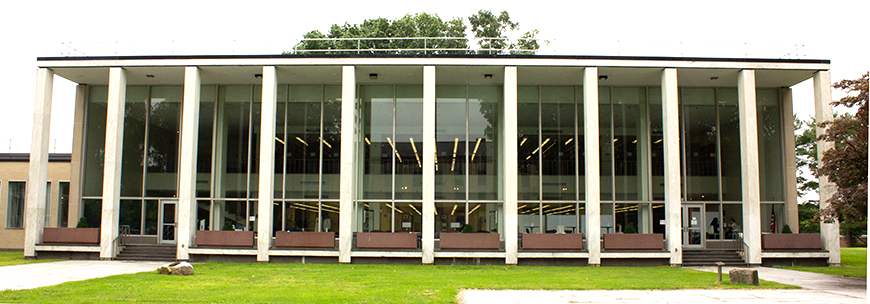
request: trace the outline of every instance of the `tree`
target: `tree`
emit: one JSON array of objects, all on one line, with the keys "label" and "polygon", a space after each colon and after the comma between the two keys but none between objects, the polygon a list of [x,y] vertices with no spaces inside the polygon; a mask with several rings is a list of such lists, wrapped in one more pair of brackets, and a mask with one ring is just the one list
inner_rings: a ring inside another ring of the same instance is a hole
[{"label": "tree", "polygon": [[[796,156],[796,165],[799,172],[807,172],[816,175],[817,166],[816,123],[814,118],[810,118],[806,120],[802,120],[795,116],[794,121]],[[819,187],[817,179],[810,179],[798,173],[797,180],[797,185],[798,195],[802,196],[812,192],[817,192]]]},{"label": "tree", "polygon": [[[317,50],[327,54],[381,53],[385,52],[398,53],[401,48],[403,53],[419,54],[423,53],[440,54],[471,54],[475,52],[468,46],[469,37],[465,34],[468,28],[464,18],[458,17],[445,22],[436,14],[425,13],[407,14],[401,18],[393,20],[382,18],[364,20],[361,24],[350,24],[346,22],[342,25],[333,24],[327,34],[314,30],[303,35],[303,39],[362,38],[388,38],[382,39],[315,40],[304,40],[295,46],[293,50]],[[507,11],[503,11],[497,16],[489,11],[481,10],[468,18],[472,33],[477,40],[480,48],[495,49],[483,52],[490,53],[532,54],[541,47],[536,38],[537,30],[528,31],[516,42],[507,41],[507,32],[519,30],[519,23],[511,21]],[[442,39],[399,39],[412,37],[430,37]]]},{"label": "tree", "polygon": [[[849,95],[830,104],[837,106],[843,106],[851,108],[857,107],[857,112],[853,115],[848,113],[836,117],[832,120],[819,123],[820,128],[825,128],[825,133],[820,135],[817,139],[833,143],[833,147],[823,153],[821,164],[817,170],[817,174],[827,176],[829,181],[837,185],[837,190],[828,201],[828,205],[819,212],[818,217],[827,222],[838,220],[846,227],[854,226],[867,220],[867,165],[868,147],[867,143],[868,129],[868,72],[860,78],[853,80],[843,80],[834,84],[833,87],[844,90],[848,93],[857,93],[857,95]],[[847,229],[847,240],[851,242],[852,237],[851,233],[852,229]]]}]

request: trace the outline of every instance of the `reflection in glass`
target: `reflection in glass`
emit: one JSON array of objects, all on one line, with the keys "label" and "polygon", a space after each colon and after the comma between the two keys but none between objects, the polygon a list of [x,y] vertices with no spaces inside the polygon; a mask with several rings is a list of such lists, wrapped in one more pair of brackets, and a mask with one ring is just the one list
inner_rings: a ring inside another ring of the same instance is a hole
[{"label": "reflection in glass", "polygon": [[612,111],[610,93],[610,88],[603,87],[599,89],[599,127],[600,171],[600,199],[603,201],[613,201],[613,164],[612,160],[613,154],[612,116]]},{"label": "reflection in glass", "polygon": [[119,225],[126,225],[130,227],[130,234],[137,235],[141,234],[142,230],[142,208],[143,202],[140,200],[120,200],[119,219]]},{"label": "reflection in glass", "polygon": [[362,183],[362,199],[391,199],[392,195],[393,149],[392,143],[393,125],[393,86],[362,86],[359,93],[362,102],[361,117],[361,127],[364,138],[364,171]]},{"label": "reflection in glass", "polygon": [[541,136],[542,140],[540,148],[541,162],[542,194],[543,200],[575,200],[577,193],[576,166],[575,119],[576,115],[574,101],[574,90],[570,87],[541,87]]},{"label": "reflection in glass", "polygon": [[[436,146],[435,199],[456,200],[466,200],[466,182],[465,165],[467,148],[466,147],[467,140],[466,136],[467,126],[466,116],[470,115],[466,101],[467,94],[465,86],[436,86]],[[474,110],[480,110],[479,104]],[[480,138],[481,137],[474,137],[475,141]]]},{"label": "reflection in glass", "polygon": [[498,193],[498,167],[497,163],[499,152],[497,139],[499,134],[498,121],[500,114],[498,106],[501,100],[502,88],[494,86],[468,86],[468,140],[466,144],[468,159],[468,200],[499,200]]},{"label": "reflection in glass", "polygon": [[145,197],[175,197],[177,193],[177,181],[180,128],[181,104],[183,97],[183,88],[179,86],[152,86],[150,100],[148,104],[148,133],[145,166],[147,168],[145,192]]},{"label": "reflection in glass", "polygon": [[141,197],[143,194],[142,190],[143,184],[143,167],[144,163],[146,127],[148,118],[148,110],[149,88],[146,86],[129,86],[126,90],[126,98],[124,112],[124,127],[122,157],[121,196],[134,197]]},{"label": "reflection in glass", "polygon": [[423,194],[422,187],[422,166],[424,162],[423,147],[423,130],[422,126],[423,114],[422,86],[396,86],[395,133],[394,143],[396,152],[395,179],[395,199],[422,199]]},{"label": "reflection in glass", "polygon": [[783,201],[783,133],[782,129],[783,125],[779,100],[779,92],[775,89],[760,89],[756,92],[757,100],[759,165],[760,197],[761,201]]},{"label": "reflection in glass", "polygon": [[[737,99],[737,90],[732,88],[721,88],[717,90],[717,101],[719,108],[719,123],[721,131],[719,134],[720,145],[719,150],[720,159],[722,196],[722,201],[738,201],[742,200],[740,145],[739,122],[739,113]],[[716,200],[716,198],[708,199],[706,200]]]},{"label": "reflection in glass", "polygon": [[540,200],[540,169],[539,154],[540,150],[539,145],[539,118],[540,112],[538,87],[518,87],[517,121],[518,135],[518,160],[519,164],[518,181],[518,200]]},{"label": "reflection in glass", "polygon": [[105,132],[107,112],[108,87],[89,87],[89,94],[87,106],[86,133],[85,151],[83,168],[84,168],[82,183],[82,196],[102,196],[102,190],[105,142]]},{"label": "reflection in glass", "polygon": [[685,179],[684,183],[687,194],[686,200],[718,200],[718,190],[717,138],[716,110],[714,100],[715,96],[714,89],[682,88],[682,110],[684,135],[682,138]]}]

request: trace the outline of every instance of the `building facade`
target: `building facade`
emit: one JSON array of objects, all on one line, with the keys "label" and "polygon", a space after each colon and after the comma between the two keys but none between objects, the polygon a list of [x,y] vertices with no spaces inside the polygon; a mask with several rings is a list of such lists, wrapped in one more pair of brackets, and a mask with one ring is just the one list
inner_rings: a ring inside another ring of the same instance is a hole
[{"label": "building facade", "polygon": [[[29,153],[0,153],[0,196],[0,218],[4,218],[4,225],[0,235],[0,250],[20,250],[24,249],[25,231],[25,215],[26,193],[29,171]],[[50,153],[48,159],[47,178],[44,189],[46,198],[44,207],[44,227],[60,227],[75,226],[76,222],[69,223],[70,158],[70,154]]]},{"label": "building facade", "polygon": [[[823,259],[838,264],[837,224],[823,224],[819,250],[787,251],[763,250],[762,238],[797,226],[791,85],[813,78],[818,121],[831,116],[829,62],[824,60],[570,56],[316,56],[282,55],[278,56],[164,56],[39,58],[30,184],[43,184],[53,74],[78,83],[73,142],[70,223],[84,216],[91,227],[100,228],[99,246],[66,246],[44,244],[41,223],[28,220],[25,255],[33,257],[39,252],[88,251],[110,260],[120,251],[119,235],[142,242],[174,244],[180,261],[228,255],[265,261],[311,257],[344,263],[374,259],[397,259],[426,264],[467,259],[513,264],[549,259],[596,265],[635,261],[682,265],[684,250],[736,248],[748,264],[761,264],[763,259]],[[44,197],[28,190],[28,216],[44,214]],[[244,243],[212,243],[211,237],[227,240],[240,236]],[[304,243],[316,236],[326,238],[328,245]],[[822,201],[832,186],[822,179]]]}]

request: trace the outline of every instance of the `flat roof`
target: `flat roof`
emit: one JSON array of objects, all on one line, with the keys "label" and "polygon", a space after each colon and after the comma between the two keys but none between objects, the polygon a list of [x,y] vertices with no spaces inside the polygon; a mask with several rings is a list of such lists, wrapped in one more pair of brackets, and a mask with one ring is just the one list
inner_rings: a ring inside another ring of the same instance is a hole
[{"label": "flat roof", "polygon": [[444,58],[461,59],[556,59],[579,60],[613,60],[636,61],[678,61],[701,62],[733,62],[756,63],[781,63],[830,64],[830,60],[824,59],[785,59],[763,58],[727,58],[705,57],[676,57],[654,56],[616,56],[594,55],[498,55],[476,54],[271,54],[273,55],[265,54],[261,55],[148,55],[126,56],[78,56],[56,57],[37,57],[37,61],[73,61],[136,60],[186,60],[209,59],[284,59],[288,58],[331,59],[372,58],[388,59],[395,58],[421,58],[440,59]]}]

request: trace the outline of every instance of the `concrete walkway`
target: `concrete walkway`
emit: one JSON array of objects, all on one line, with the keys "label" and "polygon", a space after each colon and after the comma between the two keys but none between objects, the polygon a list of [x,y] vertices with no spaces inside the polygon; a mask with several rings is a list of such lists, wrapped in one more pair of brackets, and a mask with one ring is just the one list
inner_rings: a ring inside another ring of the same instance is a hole
[{"label": "concrete walkway", "polygon": [[[553,291],[509,290],[469,290],[461,291],[458,297],[461,303],[473,304],[492,303],[583,303],[688,303],[696,304],[703,303],[750,303],[754,304],[795,303],[866,303],[866,280],[773,268],[758,267],[760,279],[800,286],[803,290],[621,290]],[[716,267],[700,267],[695,270],[716,272]],[[727,273],[728,267],[722,270]]]},{"label": "concrete walkway", "polygon": [[164,262],[115,261],[62,261],[53,262],[6,266],[0,267],[0,290],[9,290],[28,289],[54,285],[72,281],[78,281],[115,275],[126,274],[155,270],[161,265],[168,264]]}]

